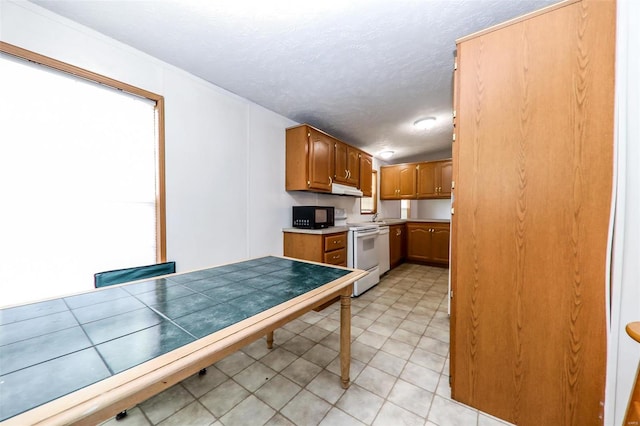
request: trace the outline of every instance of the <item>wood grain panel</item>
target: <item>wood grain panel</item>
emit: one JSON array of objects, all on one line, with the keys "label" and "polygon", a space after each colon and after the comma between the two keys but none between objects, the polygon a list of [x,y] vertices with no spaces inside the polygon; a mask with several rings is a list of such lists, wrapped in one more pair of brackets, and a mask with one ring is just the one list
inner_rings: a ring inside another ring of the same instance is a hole
[{"label": "wood grain panel", "polygon": [[322,263],[324,260],[324,253],[323,236],[321,235],[296,233],[292,232],[285,232],[283,235],[283,250],[284,256],[305,260],[313,261]]},{"label": "wood grain panel", "polygon": [[615,10],[614,1],[584,1],[570,4],[465,41],[458,46],[456,141],[454,145],[455,214],[453,218],[452,274],[454,297],[452,308],[452,394],[455,399],[519,425],[582,425],[601,424],[601,402],[604,398],[605,348],[605,263],[612,176],[613,83]]}]

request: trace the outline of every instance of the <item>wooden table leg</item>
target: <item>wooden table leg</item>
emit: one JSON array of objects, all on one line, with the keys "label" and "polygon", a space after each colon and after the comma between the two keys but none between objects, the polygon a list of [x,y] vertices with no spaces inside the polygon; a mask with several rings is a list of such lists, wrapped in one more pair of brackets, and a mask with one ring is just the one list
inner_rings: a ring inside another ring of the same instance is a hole
[{"label": "wooden table leg", "polygon": [[274,338],[274,331],[270,331],[272,332],[267,333],[267,348],[272,350]]},{"label": "wooden table leg", "polygon": [[340,297],[341,304],[340,317],[340,353],[341,375],[341,383],[343,388],[346,389],[350,386],[350,371],[351,335],[351,287],[349,288],[348,294],[342,294]]}]

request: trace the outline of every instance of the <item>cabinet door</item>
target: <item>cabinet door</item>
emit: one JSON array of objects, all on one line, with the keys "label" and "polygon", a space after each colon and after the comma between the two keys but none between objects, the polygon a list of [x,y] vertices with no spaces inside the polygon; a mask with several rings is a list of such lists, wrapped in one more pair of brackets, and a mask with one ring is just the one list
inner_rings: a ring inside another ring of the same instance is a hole
[{"label": "cabinet door", "polygon": [[309,177],[308,184],[309,188],[318,190],[331,191],[332,178],[334,167],[334,142],[327,136],[310,128],[308,161],[309,173]]},{"label": "cabinet door", "polygon": [[447,161],[443,161],[439,162],[436,171],[438,179],[438,196],[442,198],[450,198],[452,189],[452,161],[451,160]]},{"label": "cabinet door", "polygon": [[449,252],[450,232],[448,224],[431,224],[431,246],[430,259],[431,261],[448,265],[449,261]]},{"label": "cabinet door", "polygon": [[398,170],[399,178],[399,199],[412,199],[416,198],[416,164],[404,164],[399,166],[399,172]]},{"label": "cabinet door", "polygon": [[399,199],[398,189],[399,183],[399,171],[398,167],[394,166],[385,166],[380,168],[380,199]]},{"label": "cabinet door", "polygon": [[431,241],[432,229],[426,224],[419,224],[409,223],[407,226],[407,257],[409,260],[424,261],[431,261]]},{"label": "cabinet door", "polygon": [[396,266],[401,263],[402,259],[404,258],[403,254],[404,250],[403,246],[404,234],[405,225],[391,225],[390,228],[389,238],[390,246],[390,267],[392,268]]},{"label": "cabinet door", "polygon": [[335,181],[343,184],[348,182],[348,152],[349,146],[336,140],[334,150],[335,148],[335,167],[333,176]]},{"label": "cabinet door", "polygon": [[324,262],[324,248],[322,235],[295,233],[285,232],[283,236],[283,252],[284,256],[300,259],[318,262]]},{"label": "cabinet door", "polygon": [[358,150],[348,145],[347,150],[347,165],[348,175],[346,183],[355,187],[359,187],[360,171],[360,154]]},{"label": "cabinet door", "polygon": [[373,193],[372,190],[372,156],[369,155],[361,151],[360,156],[360,177],[359,188],[363,191],[363,196],[367,197],[371,197]]},{"label": "cabinet door", "polygon": [[433,198],[437,196],[437,189],[438,185],[436,181],[436,163],[432,162],[425,162],[417,164],[417,198]]},{"label": "cabinet door", "polygon": [[341,142],[335,140],[334,146],[335,150],[335,161],[334,180],[339,183],[357,187],[359,183],[360,173],[360,165],[359,150]]}]

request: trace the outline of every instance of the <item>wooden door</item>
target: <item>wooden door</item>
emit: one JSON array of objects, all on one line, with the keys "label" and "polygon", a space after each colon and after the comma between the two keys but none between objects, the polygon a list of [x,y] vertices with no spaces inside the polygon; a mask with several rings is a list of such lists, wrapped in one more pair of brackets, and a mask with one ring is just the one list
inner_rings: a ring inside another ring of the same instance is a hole
[{"label": "wooden door", "polygon": [[309,149],[308,160],[309,188],[320,190],[331,191],[332,178],[334,167],[334,141],[328,136],[313,129],[309,129]]},{"label": "wooden door", "polygon": [[452,190],[452,176],[453,164],[451,160],[438,162],[437,172],[436,170],[438,181],[438,196],[441,198],[450,198]]},{"label": "wooden door", "polygon": [[357,187],[359,182],[360,174],[360,164],[359,151],[352,147],[334,139],[335,160],[334,179],[337,182]]},{"label": "wooden door", "polygon": [[416,172],[417,180],[417,198],[432,198],[436,197],[437,193],[436,173],[435,170],[436,163],[432,162],[423,162],[416,165],[417,173]]},{"label": "wooden door", "polygon": [[416,198],[416,167],[415,162],[411,164],[403,164],[398,166],[399,182],[399,199],[412,199]]},{"label": "wooden door", "polygon": [[356,187],[359,185],[360,171],[360,155],[358,150],[348,145],[346,154],[347,156],[347,164],[348,176],[346,182],[349,185]]},{"label": "wooden door", "polygon": [[431,242],[432,230],[428,224],[409,223],[406,225],[407,233],[407,259],[410,260],[427,262],[431,260]]},{"label": "wooden door", "polygon": [[518,425],[602,425],[606,360],[605,297],[608,230],[612,180],[615,6],[611,0],[586,0],[554,6],[545,13],[458,41],[456,140],[454,144],[455,186],[453,225],[451,350],[452,398]]},{"label": "wooden door", "polygon": [[404,231],[405,225],[391,225],[389,234],[390,246],[390,267],[392,268],[396,266],[401,263],[404,257]]},{"label": "wooden door", "polygon": [[450,230],[448,224],[431,224],[431,242],[430,261],[436,263],[445,264],[449,263]]},{"label": "wooden door", "polygon": [[398,191],[399,183],[399,168],[396,166],[385,166],[380,168],[380,199],[398,199],[399,197]]},{"label": "wooden door", "polygon": [[339,183],[348,183],[348,156],[347,152],[349,147],[345,144],[335,140],[334,145],[335,157],[334,180]]},{"label": "wooden door", "polygon": [[371,156],[363,152],[360,155],[360,170],[359,187],[362,191],[364,197],[370,197],[373,195],[372,182],[372,174],[373,170],[372,163],[372,156]]}]

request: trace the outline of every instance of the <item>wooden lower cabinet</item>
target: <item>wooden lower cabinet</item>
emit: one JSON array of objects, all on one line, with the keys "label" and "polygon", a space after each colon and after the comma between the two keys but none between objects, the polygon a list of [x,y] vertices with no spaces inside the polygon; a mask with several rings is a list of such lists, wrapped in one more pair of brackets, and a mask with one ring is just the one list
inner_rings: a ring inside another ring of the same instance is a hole
[{"label": "wooden lower cabinet", "polygon": [[437,264],[447,266],[449,265],[449,251],[450,227],[448,223],[432,222],[413,222],[407,223],[407,260],[414,261]]},{"label": "wooden lower cabinet", "polygon": [[406,229],[405,224],[389,225],[389,236],[390,264],[390,268],[394,268],[403,262],[406,255]]},{"label": "wooden lower cabinet", "polygon": [[347,266],[347,254],[346,250],[347,244],[347,233],[343,232],[331,234],[312,234],[292,232],[284,232],[284,255],[290,257],[340,266]]}]

